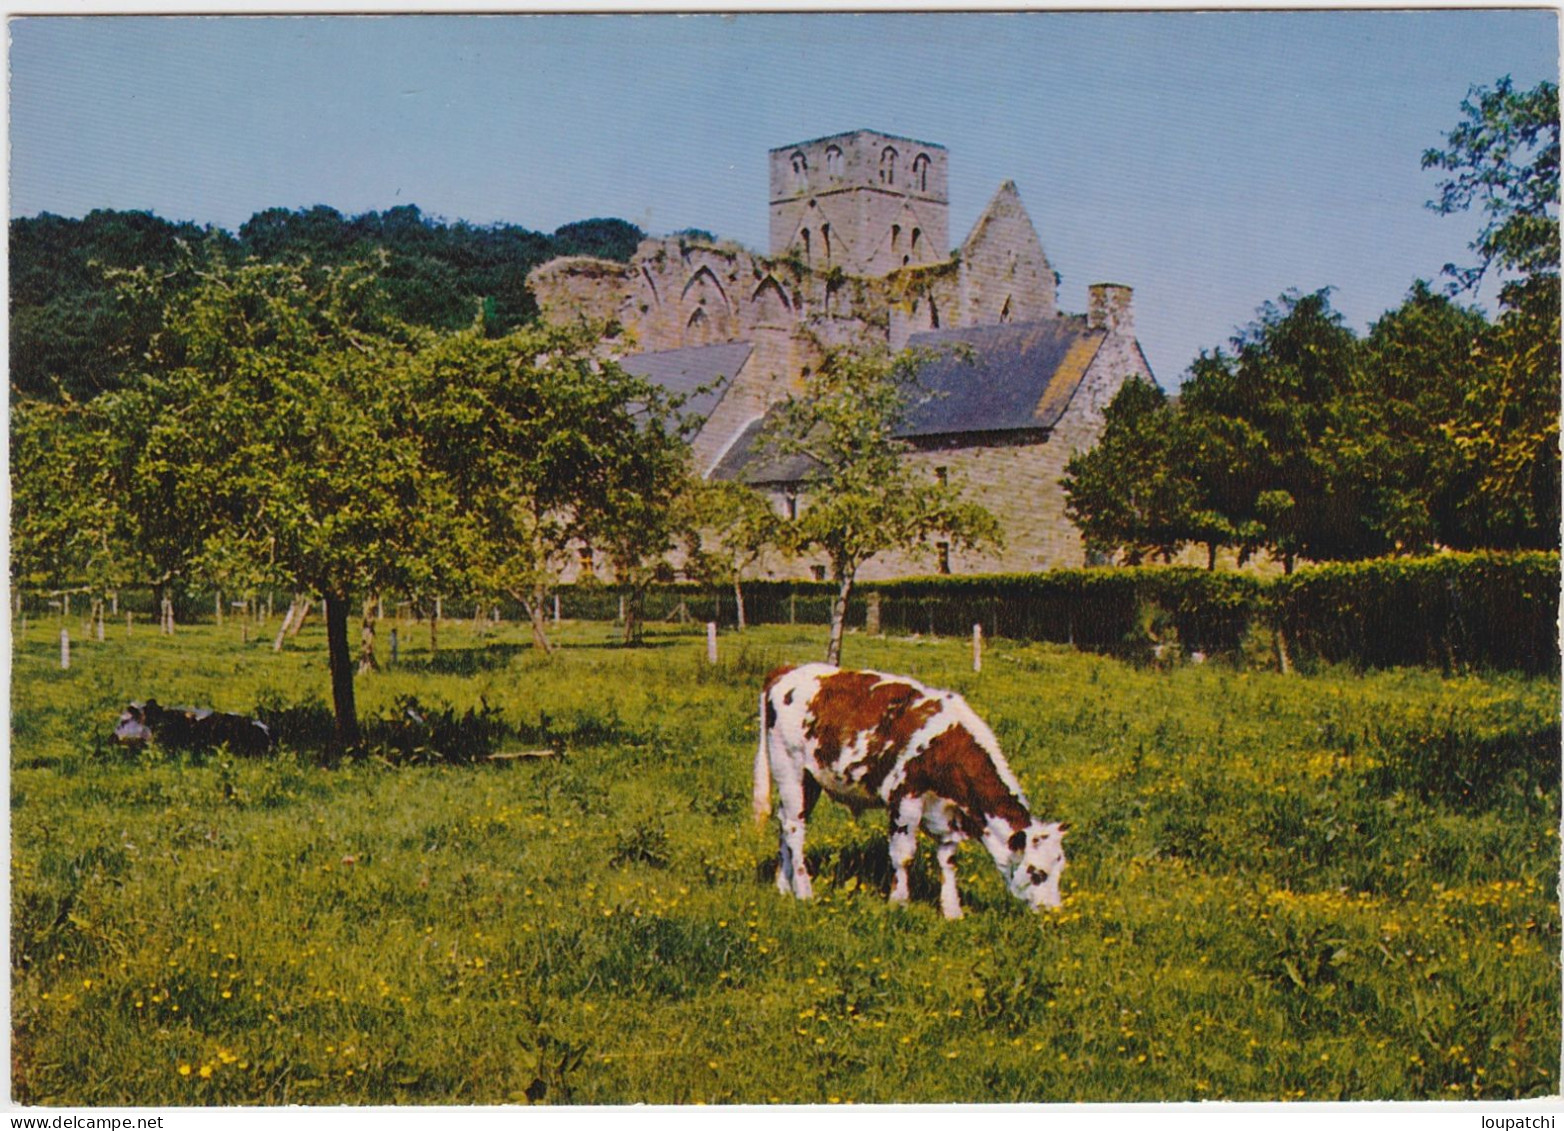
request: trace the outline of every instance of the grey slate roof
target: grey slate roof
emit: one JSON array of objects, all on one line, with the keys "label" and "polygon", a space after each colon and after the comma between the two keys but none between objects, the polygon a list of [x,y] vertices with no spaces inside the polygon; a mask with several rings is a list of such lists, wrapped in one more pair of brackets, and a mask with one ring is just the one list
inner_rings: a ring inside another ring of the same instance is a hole
[{"label": "grey slate roof", "polygon": [[[1088,329],[1083,317],[1064,317],[1035,322],[934,331],[914,335],[908,345],[937,354],[918,371],[922,392],[898,434],[910,440],[959,435],[1051,430],[1059,421],[1106,336],[1104,331]],[[781,457],[759,450],[758,443],[765,420],[754,421],[744,430],[710,474],[713,479],[738,479],[750,483],[786,483],[803,481],[813,464],[803,456]]]},{"label": "grey slate roof", "polygon": [[[1104,331],[1087,329],[1084,319],[1064,317],[1035,322],[932,331],[911,336],[909,347],[934,351],[940,355],[919,369],[919,381],[928,395],[913,406],[899,435],[909,438],[956,434],[1052,428],[1057,424],[1106,335]],[[970,360],[957,351],[960,346],[970,347]]]},{"label": "grey slate roof", "polygon": [[708,476],[715,480],[739,480],[748,484],[769,483],[794,483],[803,481],[815,466],[814,460],[802,455],[783,456],[763,450],[760,446],[761,432],[774,415],[774,409],[764,417],[751,422],[724,454]]},{"label": "grey slate roof", "polygon": [[738,342],[626,356],[620,363],[627,372],[650,382],[675,395],[688,397],[682,410],[686,414],[708,418],[754,349],[750,343]]}]

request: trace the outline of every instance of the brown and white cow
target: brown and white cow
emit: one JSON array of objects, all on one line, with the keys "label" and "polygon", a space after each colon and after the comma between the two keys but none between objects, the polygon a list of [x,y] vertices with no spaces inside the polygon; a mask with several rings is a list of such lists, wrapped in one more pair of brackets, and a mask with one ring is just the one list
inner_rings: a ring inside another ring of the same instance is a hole
[{"label": "brown and white cow", "polygon": [[991,731],[957,693],[930,689],[909,678],[816,663],[776,670],[767,678],[760,702],[760,739],[754,767],[755,820],[763,822],[770,807],[771,781],[777,782],[780,835],[777,887],[802,899],[813,895],[804,853],[806,821],[822,789],[857,813],[871,807],[887,807],[890,813],[889,853],[894,875],[890,901],[904,904],[909,898],[908,867],[914,856],[919,825],[938,840],[937,857],[942,872],[941,907],[946,918],[961,917],[954,864],[955,849],[967,838],[979,839],[993,858],[1010,891],[1036,909],[1060,906],[1059,880],[1066,863],[1061,841],[1066,825],[1036,820]]}]

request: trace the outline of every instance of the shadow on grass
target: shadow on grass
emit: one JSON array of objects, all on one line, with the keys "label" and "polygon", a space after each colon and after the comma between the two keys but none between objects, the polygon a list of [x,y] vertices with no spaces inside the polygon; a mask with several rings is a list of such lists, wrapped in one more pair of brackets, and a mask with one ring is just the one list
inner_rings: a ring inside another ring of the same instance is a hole
[{"label": "shadow on grass", "polygon": [[[805,855],[810,876],[818,883],[840,889],[855,879],[860,889],[888,898],[892,878],[887,837],[877,836],[863,842],[830,849],[812,849],[806,845]],[[912,903],[938,903],[940,883],[934,866],[932,842],[923,842],[909,870],[909,887]],[[778,866],[777,857],[772,855],[757,866],[755,879],[766,886],[774,885]]]},{"label": "shadow on grass", "polygon": [[516,656],[529,653],[533,650],[530,644],[496,642],[480,647],[442,650],[431,655],[401,659],[396,669],[430,674],[470,676],[507,667]]}]

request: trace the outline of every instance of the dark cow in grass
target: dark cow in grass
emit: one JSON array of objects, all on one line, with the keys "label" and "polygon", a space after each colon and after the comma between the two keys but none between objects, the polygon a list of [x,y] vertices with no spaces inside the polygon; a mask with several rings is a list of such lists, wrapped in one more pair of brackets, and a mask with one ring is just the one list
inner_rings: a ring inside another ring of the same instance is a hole
[{"label": "dark cow in grass", "polygon": [[126,745],[141,745],[151,741],[170,748],[191,749],[210,749],[225,745],[235,754],[256,755],[267,753],[271,746],[271,734],[265,723],[239,715],[216,712],[208,708],[163,707],[153,699],[142,703],[130,703],[121,715],[114,733],[115,742]]},{"label": "dark cow in grass", "polygon": [[964,839],[978,839],[991,855],[1011,893],[1036,910],[1060,906],[1059,880],[1066,863],[1061,841],[1067,826],[1035,818],[991,731],[958,694],[928,688],[909,678],[865,671],[844,671],[822,663],[775,671],[767,678],[760,702],[760,739],[754,767],[754,809],[757,820],[765,820],[774,777],[778,788],[777,818],[781,827],[777,885],[785,893],[808,899],[812,890],[804,853],[805,823],[822,789],[856,812],[876,806],[890,810],[889,852],[894,877],[890,900],[904,904],[909,896],[908,872],[920,826],[938,840],[937,857],[942,873],[941,908],[947,918],[961,917],[954,862],[955,849]]}]

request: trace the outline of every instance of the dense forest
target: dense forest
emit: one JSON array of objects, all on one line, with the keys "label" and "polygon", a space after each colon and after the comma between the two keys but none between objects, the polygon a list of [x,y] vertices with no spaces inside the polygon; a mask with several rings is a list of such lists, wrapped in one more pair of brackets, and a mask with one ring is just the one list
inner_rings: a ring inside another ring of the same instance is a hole
[{"label": "dense forest", "polygon": [[307,259],[318,266],[375,260],[394,316],[409,323],[443,329],[471,326],[480,317],[487,336],[501,336],[534,318],[536,305],[524,282],[531,268],[554,257],[584,254],[627,262],[644,233],[618,219],[588,219],[546,234],[511,225],[477,226],[431,218],[412,205],[350,217],[324,205],[301,210],[272,209],[256,214],[235,232],[166,220],[147,212],[94,211],[81,220],[46,214],[10,221],[11,388],[13,396],[87,399],[120,386],[128,365],[140,355],[161,314],[161,305],[136,303],[135,288],[115,285],[128,273],[147,272],[177,289],[195,284],[199,268],[216,256],[232,263],[247,260],[275,263]]}]

